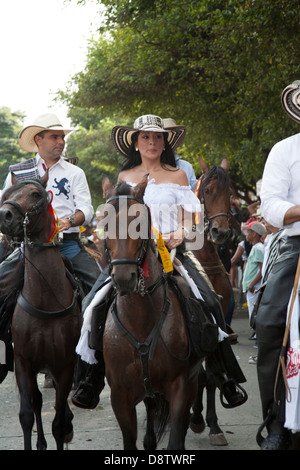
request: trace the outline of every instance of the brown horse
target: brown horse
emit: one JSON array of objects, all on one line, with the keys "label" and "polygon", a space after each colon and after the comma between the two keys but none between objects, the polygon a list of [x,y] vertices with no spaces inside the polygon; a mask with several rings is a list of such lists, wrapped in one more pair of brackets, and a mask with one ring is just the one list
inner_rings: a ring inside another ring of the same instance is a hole
[{"label": "brown horse", "polygon": [[221,244],[227,241],[231,234],[231,224],[232,216],[230,210],[230,198],[232,191],[226,165],[223,160],[220,166],[209,167],[200,161],[203,173],[199,181],[198,196],[204,210],[204,246],[200,249],[193,252],[205,270],[215,290],[222,298],[222,308],[225,317],[230,302],[231,294],[231,287],[229,277],[218,254],[217,245]]},{"label": "brown horse", "polygon": [[[232,290],[229,277],[219,256],[217,248],[218,244],[226,242],[231,233],[230,197],[232,193],[228,172],[227,161],[223,160],[220,166],[215,166],[210,168],[200,159],[199,163],[203,173],[198,182],[198,196],[204,210],[204,243],[201,249],[192,251],[201,264],[205,271],[216,293],[221,296],[223,313],[225,317],[227,311],[231,300]],[[197,398],[193,406],[193,411],[190,426],[193,431],[199,433],[204,430],[205,424],[202,416],[203,406],[203,393],[205,387],[207,392],[207,404],[206,421],[210,429],[209,437],[212,445],[227,445],[227,441],[223,433],[218,424],[215,403],[215,397],[216,387],[214,379],[209,369],[201,369],[199,376]]]},{"label": "brown horse", "polygon": [[[147,183],[146,179],[132,189],[125,182],[115,188],[106,180],[104,187],[107,200],[106,208],[115,210],[116,233],[125,229],[126,237],[112,236],[106,226],[106,250],[111,270],[111,277],[117,293],[116,297],[108,313],[103,340],[103,349],[107,380],[111,388],[111,403],[122,432],[124,450],[136,450],[137,428],[136,405],[143,400],[147,411],[147,427],[144,443],[145,450],[154,450],[159,439],[154,430],[153,417],[155,408],[166,421],[167,414],[162,411],[169,410],[170,422],[170,432],[168,449],[179,450],[184,448],[185,438],[189,423],[190,410],[196,394],[198,372],[204,358],[196,357],[190,350],[187,330],[183,315],[182,306],[173,290],[170,289],[161,264],[158,260],[154,243],[148,230],[144,238],[131,236],[129,226],[150,226],[150,216],[143,202],[143,195]],[[134,211],[138,216],[128,215]]]},{"label": "brown horse", "polygon": [[48,176],[42,180],[27,180],[19,181],[6,191],[2,198],[0,210],[0,228],[3,233],[13,237],[23,237],[24,283],[16,304],[12,320],[12,335],[14,346],[15,368],[16,378],[20,394],[20,411],[19,415],[24,437],[24,449],[30,450],[34,415],[37,423],[37,450],[46,449],[47,445],[43,430],[41,415],[42,395],[38,388],[36,377],[39,372],[46,369],[50,371],[56,388],[55,416],[52,426],[52,430],[58,450],[62,450],[65,442],[69,442],[73,437],[72,414],[67,402],[68,396],[71,389],[76,359],[75,348],[80,335],[81,321],[81,313],[78,295],[78,288],[67,271],[56,243],[48,239],[52,229],[53,215],[45,187]]}]

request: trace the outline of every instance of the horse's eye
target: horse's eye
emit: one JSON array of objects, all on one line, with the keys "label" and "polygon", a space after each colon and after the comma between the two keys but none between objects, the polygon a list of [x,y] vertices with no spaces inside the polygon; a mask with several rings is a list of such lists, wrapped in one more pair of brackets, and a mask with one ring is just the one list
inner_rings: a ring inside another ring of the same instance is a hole
[{"label": "horse's eye", "polygon": [[205,194],[209,195],[210,193],[210,189],[208,188],[205,189]]}]

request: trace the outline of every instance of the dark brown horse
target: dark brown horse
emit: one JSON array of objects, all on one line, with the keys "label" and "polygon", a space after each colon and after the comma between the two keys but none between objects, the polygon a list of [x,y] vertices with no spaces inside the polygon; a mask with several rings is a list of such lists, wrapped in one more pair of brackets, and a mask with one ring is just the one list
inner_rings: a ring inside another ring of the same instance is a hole
[{"label": "dark brown horse", "polygon": [[[227,311],[231,300],[232,290],[229,277],[219,256],[217,248],[218,244],[226,242],[231,233],[230,198],[232,191],[228,174],[228,169],[226,160],[223,161],[220,166],[215,166],[210,168],[200,159],[199,163],[203,173],[198,182],[198,196],[205,213],[200,215],[204,217],[204,243],[202,248],[192,252],[201,264],[205,271],[216,293],[221,296],[223,313],[225,317]],[[196,401],[194,403],[190,426],[193,431],[198,433],[203,431],[205,427],[204,420],[202,416],[203,406],[203,394],[205,387],[207,392],[207,404],[206,421],[210,429],[209,437],[212,445],[227,445],[227,441],[223,433],[218,424],[218,420],[215,405],[215,397],[216,387],[214,379],[208,368],[205,372],[202,368],[199,375],[198,393]]]},{"label": "dark brown horse", "polygon": [[55,413],[52,429],[58,450],[62,450],[64,443],[72,440],[73,430],[72,421],[73,415],[67,403],[68,396],[71,389],[76,359],[75,348],[80,335],[81,315],[77,287],[68,275],[57,244],[49,239],[49,235],[52,230],[53,215],[45,187],[48,178],[47,173],[45,180],[26,180],[18,182],[6,191],[2,198],[0,210],[0,230],[9,236],[23,238],[24,284],[17,301],[12,320],[12,334],[14,346],[15,368],[16,378],[20,394],[20,412],[19,416],[24,436],[24,449],[31,449],[32,430],[35,416],[37,425],[37,450],[46,449],[47,445],[43,430],[41,417],[42,395],[38,388],[36,377],[39,372],[45,369],[50,370],[56,390]]},{"label": "dark brown horse", "polygon": [[[190,410],[196,394],[198,373],[203,359],[190,354],[188,335],[181,304],[174,292],[170,289],[161,264],[158,260],[154,243],[148,230],[144,239],[130,235],[129,226],[138,226],[140,230],[150,222],[148,211],[142,200],[147,181],[146,179],[133,189],[125,183],[113,188],[107,180],[104,186],[107,200],[106,208],[115,210],[115,218],[116,234],[121,230],[127,234],[123,239],[119,236],[111,236],[106,226],[106,245],[107,255],[111,268],[111,276],[117,295],[108,313],[103,340],[103,350],[106,367],[106,376],[111,389],[111,403],[122,432],[124,450],[136,450],[137,430],[136,405],[143,400],[147,411],[147,427],[144,443],[145,450],[155,450],[158,440],[153,423],[154,410],[169,410],[170,430],[168,449],[179,450],[184,448],[185,438],[189,423]],[[138,216],[129,215],[133,210]],[[168,413],[161,413],[165,420]],[[162,403],[169,406],[163,408]]]},{"label": "dark brown horse", "polygon": [[230,210],[230,199],[232,190],[226,164],[223,160],[220,166],[215,166],[210,168],[201,162],[201,166],[203,173],[199,180],[198,197],[204,209],[204,243],[201,249],[194,251],[195,255],[205,270],[215,290],[222,298],[222,308],[225,317],[227,311],[230,303],[231,293],[231,286],[228,273],[226,271],[218,253],[217,246],[227,241],[231,234],[231,230],[232,216]]}]

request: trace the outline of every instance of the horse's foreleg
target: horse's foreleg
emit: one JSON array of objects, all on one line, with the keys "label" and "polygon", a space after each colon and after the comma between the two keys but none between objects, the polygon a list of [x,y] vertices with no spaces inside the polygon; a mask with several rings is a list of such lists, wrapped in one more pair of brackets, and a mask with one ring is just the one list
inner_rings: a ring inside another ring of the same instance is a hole
[{"label": "horse's foreleg", "polygon": [[155,450],[157,446],[156,433],[155,435],[154,429],[153,408],[153,400],[149,398],[145,398],[144,403],[146,408],[147,418],[147,422],[146,433],[144,437],[143,443],[145,451],[146,450]]},{"label": "horse's foreleg", "polygon": [[193,414],[190,417],[190,421],[189,425],[191,429],[194,433],[202,433],[205,428],[205,422],[202,414],[203,410],[203,394],[206,383],[207,378],[205,369],[201,366],[198,376],[198,384],[196,397],[192,407]]},{"label": "horse's foreleg", "polygon": [[190,412],[190,408],[195,397],[196,389],[196,377],[194,383],[182,377],[173,384],[171,394],[169,395],[170,421],[170,427],[171,425],[168,450],[185,450],[185,440],[187,431],[189,424]]},{"label": "horse's foreleg", "polygon": [[55,378],[56,399],[55,404],[55,411],[56,409],[55,417],[52,424],[52,431],[54,438],[56,442],[57,450],[63,450],[64,446],[64,443],[68,443],[72,440],[73,434],[73,427],[72,423],[73,415],[68,405],[67,400],[71,389],[73,377],[73,368],[68,371],[66,367],[63,374],[60,377],[60,379]]},{"label": "horse's foreleg", "polygon": [[42,423],[41,415],[42,403],[42,396],[38,388],[35,375],[32,374],[21,366],[17,359],[15,362],[16,377],[20,395],[20,406],[19,419],[23,431],[24,441],[24,450],[32,450],[32,444],[31,440],[32,436],[32,430],[34,423],[34,415],[36,416],[37,428],[37,450],[45,450],[47,447],[47,443],[45,439]]},{"label": "horse's foreleg", "polygon": [[206,418],[207,424],[210,428],[209,437],[211,445],[220,446],[228,445],[227,441],[222,430],[221,429],[218,424],[218,418],[216,412],[216,405],[215,401],[216,395],[216,386],[213,374],[211,372],[208,367],[207,372],[207,381],[206,385],[207,393],[207,409]]},{"label": "horse's foreleg", "polygon": [[128,390],[116,390],[114,386],[111,386],[111,404],[115,415],[120,427],[122,433],[123,441],[123,450],[137,450],[136,442],[137,440],[137,418],[135,405],[129,400],[128,394]]}]

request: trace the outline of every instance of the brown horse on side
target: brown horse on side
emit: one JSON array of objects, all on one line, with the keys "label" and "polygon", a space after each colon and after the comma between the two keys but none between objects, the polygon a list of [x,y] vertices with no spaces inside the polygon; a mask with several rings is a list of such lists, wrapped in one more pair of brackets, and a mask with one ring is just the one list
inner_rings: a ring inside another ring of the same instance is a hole
[{"label": "brown horse on side", "polygon": [[230,210],[230,199],[232,192],[226,160],[222,161],[220,166],[216,166],[209,168],[201,159],[199,162],[203,173],[199,180],[199,187],[198,196],[201,203],[204,208],[204,246],[200,249],[193,252],[205,270],[215,290],[222,298],[222,307],[225,318],[230,302],[231,294],[231,286],[229,277],[218,254],[217,245],[226,242],[230,236],[232,229],[231,225],[232,221],[232,216]]},{"label": "brown horse on side", "polygon": [[17,182],[3,194],[0,210],[0,230],[11,237],[23,236],[24,283],[13,314],[12,323],[12,334],[14,346],[15,368],[16,378],[20,394],[20,422],[23,430],[25,450],[30,450],[33,424],[35,415],[37,426],[37,449],[41,450],[46,449],[47,445],[43,430],[41,415],[42,395],[38,387],[36,377],[38,373],[46,368],[50,371],[56,388],[55,416],[52,426],[52,430],[58,450],[62,450],[65,443],[70,442],[73,435],[72,414],[67,402],[68,396],[71,389],[76,359],[75,348],[80,335],[81,321],[81,312],[78,300],[78,287],[67,274],[66,268],[57,245],[48,239],[54,216],[49,211],[50,205],[45,188],[48,176],[46,172],[46,178],[39,180],[25,180]]},{"label": "brown horse on side", "polygon": [[[218,254],[217,245],[226,241],[231,233],[230,197],[232,193],[228,172],[228,167],[227,162],[224,158],[220,166],[208,167],[203,160],[199,159],[199,163],[203,173],[198,183],[198,196],[204,210],[204,228],[204,243],[202,248],[192,252],[201,264],[205,271],[216,293],[222,297],[222,310],[225,317],[227,311],[230,303],[232,291],[229,277]],[[202,415],[203,407],[203,394],[205,387],[207,392],[207,404],[206,421],[210,429],[209,436],[212,445],[221,446],[228,444],[226,439],[218,423],[215,404],[215,397],[216,387],[214,378],[208,368],[205,370],[202,368],[199,375],[197,397],[193,407],[193,413],[191,417],[190,428],[197,433],[201,433],[205,427],[205,423]]]},{"label": "brown horse on side", "polygon": [[170,432],[168,449],[179,450],[184,449],[185,438],[189,423],[190,409],[196,396],[198,372],[203,360],[190,353],[188,335],[181,305],[175,293],[169,287],[161,265],[157,258],[155,246],[150,233],[143,240],[141,236],[135,239],[130,235],[129,226],[138,222],[132,214],[132,209],[139,213],[139,225],[150,224],[148,209],[142,201],[147,181],[146,179],[133,188],[124,183],[115,188],[106,180],[104,186],[107,202],[107,209],[115,208],[116,214],[116,233],[127,231],[126,240],[116,236],[110,236],[106,227],[106,251],[111,269],[111,278],[118,294],[108,313],[103,340],[103,349],[107,380],[111,388],[111,403],[122,432],[125,450],[136,450],[137,429],[136,406],[139,402],[144,401],[147,413],[147,427],[144,443],[145,450],[155,450],[159,438],[154,429],[154,411],[160,412],[162,429],[169,413],[170,421]]}]

